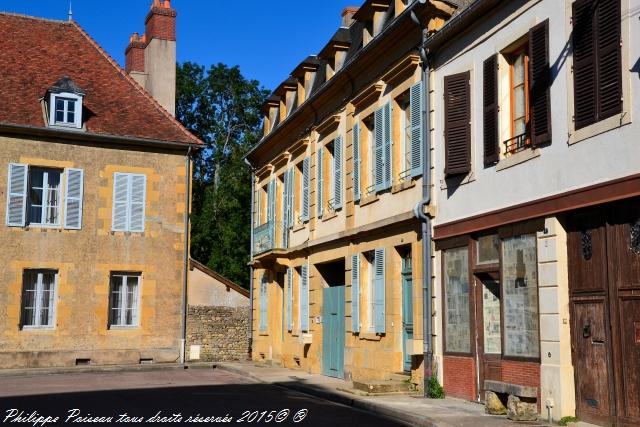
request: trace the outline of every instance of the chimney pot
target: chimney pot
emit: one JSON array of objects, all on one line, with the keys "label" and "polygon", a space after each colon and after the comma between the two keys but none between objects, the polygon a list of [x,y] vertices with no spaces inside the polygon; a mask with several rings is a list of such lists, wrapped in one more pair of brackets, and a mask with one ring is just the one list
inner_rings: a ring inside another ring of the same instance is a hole
[{"label": "chimney pot", "polygon": [[353,17],[358,10],[360,8],[353,6],[349,6],[344,8],[341,15],[342,19],[342,23],[341,26],[344,27],[349,27],[354,22]]}]

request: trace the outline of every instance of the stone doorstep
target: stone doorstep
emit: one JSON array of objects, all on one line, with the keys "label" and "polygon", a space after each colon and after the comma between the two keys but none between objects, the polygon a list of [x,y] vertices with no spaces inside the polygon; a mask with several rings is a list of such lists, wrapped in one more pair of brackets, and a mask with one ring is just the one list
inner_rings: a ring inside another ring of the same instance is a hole
[{"label": "stone doorstep", "polygon": [[402,381],[376,381],[368,382],[352,381],[353,390],[363,391],[362,392],[375,394],[405,392],[412,392],[412,385],[410,382]]},{"label": "stone doorstep", "polygon": [[537,388],[535,387],[523,386],[499,381],[485,380],[484,385],[484,389],[497,393],[501,393],[520,397],[531,398],[537,398]]},{"label": "stone doorstep", "polygon": [[368,396],[372,397],[379,396],[395,396],[393,395],[400,396],[398,395],[407,396],[417,396],[422,397],[422,393],[414,390],[412,391],[407,391],[385,392],[367,392],[352,388],[337,387],[336,390],[358,396],[362,396],[364,397]]}]

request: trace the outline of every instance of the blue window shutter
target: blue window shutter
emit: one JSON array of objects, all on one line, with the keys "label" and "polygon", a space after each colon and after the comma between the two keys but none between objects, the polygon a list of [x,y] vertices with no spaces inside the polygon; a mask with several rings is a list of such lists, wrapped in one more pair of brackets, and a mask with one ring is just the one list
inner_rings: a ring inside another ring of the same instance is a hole
[{"label": "blue window shutter", "polygon": [[128,231],[129,218],[129,174],[121,173],[114,173],[114,178],[112,208],[112,231]]},{"label": "blue window shutter", "polygon": [[289,227],[288,229],[290,212],[289,207],[289,170],[286,170],[284,174],[284,181],[282,197],[282,246],[286,248],[288,247]]},{"label": "blue window shutter", "polygon": [[287,270],[287,327],[288,331],[292,331],[293,329],[292,309],[293,303],[293,270],[290,266]]},{"label": "blue window shutter", "polygon": [[392,123],[392,117],[391,104],[387,103],[383,108],[384,137],[383,135],[384,145],[383,149],[384,153],[384,179],[384,189],[390,188],[392,184],[392,166],[393,162],[392,155],[392,146],[393,146],[391,125]]},{"label": "blue window shutter", "polygon": [[353,333],[360,333],[360,318],[359,314],[360,310],[360,259],[358,254],[352,255],[351,278],[351,287],[352,329]]},{"label": "blue window shutter", "polygon": [[266,276],[261,277],[260,288],[259,314],[259,332],[266,332],[267,328],[267,281]]},{"label": "blue window shutter", "polygon": [[129,231],[136,232],[145,232],[145,215],[146,193],[146,175],[136,174],[130,174],[129,177],[130,182],[129,197]]},{"label": "blue window shutter", "polygon": [[342,208],[343,204],[342,190],[343,162],[343,136],[338,136],[334,142],[334,207],[336,210]]},{"label": "blue window shutter", "polygon": [[294,226],[295,222],[294,200],[295,196],[294,193],[295,173],[294,168],[290,167],[288,171],[289,177],[288,182],[289,186],[288,191],[288,203],[287,207],[288,211],[288,222],[287,226],[290,230]]},{"label": "blue window shutter", "polygon": [[324,147],[320,147],[317,151],[317,160],[316,164],[317,174],[317,189],[316,193],[317,211],[317,217],[322,219],[323,213],[323,151]]},{"label": "blue window shutter", "polygon": [[353,128],[352,134],[353,136],[352,142],[353,154],[353,180],[354,202],[359,201],[361,196],[360,185],[360,144],[359,140],[360,134],[360,128],[359,123],[356,123]]},{"label": "blue window shutter", "polygon": [[82,223],[83,197],[83,169],[78,169],[68,168],[65,170],[66,174],[65,207],[64,220],[64,228],[69,229],[81,229]]},{"label": "blue window shutter", "polygon": [[[411,144],[411,176],[416,177],[422,175],[423,158],[423,146],[425,139],[423,135],[423,97],[422,93],[423,87],[422,82],[419,82],[410,88],[410,96]],[[424,149],[429,149],[426,146]]]},{"label": "blue window shutter", "polygon": [[309,330],[309,283],[308,266],[304,264],[301,268],[300,298],[301,326],[301,331],[306,332]]},{"label": "blue window shutter", "polygon": [[385,249],[375,249],[374,270],[374,325],[375,333],[385,333],[385,255]]},{"label": "blue window shutter", "polygon": [[275,192],[276,188],[275,187],[275,180],[271,179],[269,182],[267,192],[267,222],[271,223],[275,221],[275,205],[276,201]]},{"label": "blue window shutter", "polygon": [[6,222],[8,226],[14,226],[21,227],[25,225],[27,190],[28,169],[27,165],[21,164],[9,163],[8,180],[6,218]]},{"label": "blue window shutter", "polygon": [[310,192],[310,157],[305,157],[303,161],[302,182],[302,195],[301,220],[304,222],[309,221],[310,214],[309,209],[310,200],[309,196]]},{"label": "blue window shutter", "polygon": [[374,176],[375,191],[378,192],[385,189],[384,174],[385,163],[384,154],[384,134],[383,130],[384,126],[383,113],[383,109],[377,109],[374,114]]}]

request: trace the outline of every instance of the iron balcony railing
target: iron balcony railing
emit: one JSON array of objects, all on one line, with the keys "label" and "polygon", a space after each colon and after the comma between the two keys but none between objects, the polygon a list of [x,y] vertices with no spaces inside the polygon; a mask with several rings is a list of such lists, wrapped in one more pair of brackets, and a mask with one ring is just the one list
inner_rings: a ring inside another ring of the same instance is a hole
[{"label": "iron balcony railing", "polygon": [[528,137],[526,133],[523,133],[507,140],[504,142],[505,146],[505,154],[511,154],[519,152],[529,147],[528,141]]},{"label": "iron balcony railing", "polygon": [[253,248],[253,254],[256,255],[275,249],[282,247],[282,223],[271,221],[254,228],[253,231],[253,239],[254,243]]},{"label": "iron balcony railing", "polygon": [[336,211],[335,206],[335,198],[334,198],[327,200],[327,208],[328,212],[332,214],[333,213]]},{"label": "iron balcony railing", "polygon": [[398,176],[398,184],[402,184],[407,181],[410,181],[411,179],[411,169],[407,169],[407,170],[400,172]]},{"label": "iron balcony railing", "polygon": [[367,197],[372,195],[375,194],[376,190],[376,184],[369,186],[365,189],[365,196]]}]

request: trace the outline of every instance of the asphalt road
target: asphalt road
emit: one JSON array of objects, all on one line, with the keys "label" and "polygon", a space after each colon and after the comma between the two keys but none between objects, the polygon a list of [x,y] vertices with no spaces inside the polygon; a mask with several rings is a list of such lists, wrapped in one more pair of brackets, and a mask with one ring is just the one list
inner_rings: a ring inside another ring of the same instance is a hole
[{"label": "asphalt road", "polygon": [[9,426],[118,425],[126,421],[128,425],[218,425],[230,423],[238,425],[263,425],[336,426],[401,426],[405,425],[372,414],[277,386],[259,383],[251,379],[227,372],[209,369],[191,369],[187,370],[160,370],[141,372],[108,372],[8,377],[0,377],[0,424]]}]

